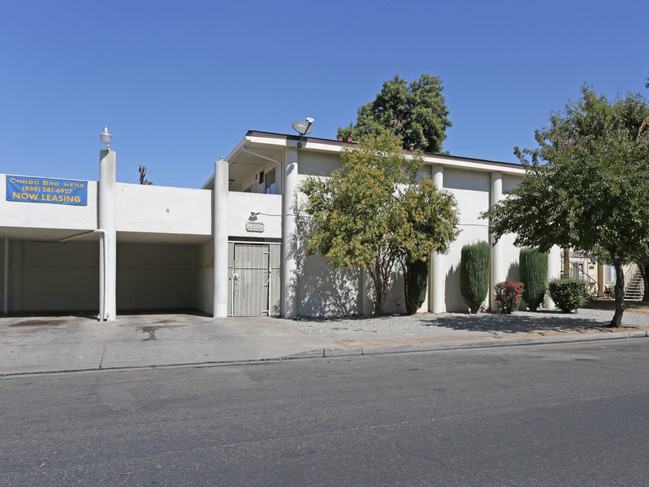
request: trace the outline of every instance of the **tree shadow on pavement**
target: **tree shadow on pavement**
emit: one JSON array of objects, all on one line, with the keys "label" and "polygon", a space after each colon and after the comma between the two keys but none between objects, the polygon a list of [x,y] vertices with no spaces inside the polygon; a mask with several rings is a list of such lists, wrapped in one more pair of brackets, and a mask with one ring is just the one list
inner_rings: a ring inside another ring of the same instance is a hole
[{"label": "tree shadow on pavement", "polygon": [[567,333],[584,333],[594,330],[602,332],[609,331],[620,331],[616,329],[605,328],[613,317],[606,314],[600,318],[582,317],[577,314],[568,314],[541,312],[533,313],[527,312],[519,313],[509,315],[490,313],[475,315],[451,314],[420,319],[421,323],[425,326],[437,326],[457,330],[479,332],[511,334],[522,333],[536,333],[544,334],[544,332]]}]

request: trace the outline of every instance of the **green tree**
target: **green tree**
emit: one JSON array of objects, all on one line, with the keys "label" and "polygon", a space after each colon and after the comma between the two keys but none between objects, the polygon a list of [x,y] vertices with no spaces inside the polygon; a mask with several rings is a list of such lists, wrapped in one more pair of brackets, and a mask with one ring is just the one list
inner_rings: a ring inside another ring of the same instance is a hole
[{"label": "green tree", "polygon": [[301,188],[309,200],[304,210],[313,220],[314,228],[309,237],[307,253],[326,255],[334,268],[348,268],[359,267],[365,269],[373,284],[375,314],[382,314],[387,291],[396,265],[423,260],[434,250],[445,250],[456,235],[457,217],[454,210],[455,204],[452,196],[436,190],[429,179],[417,183],[417,172],[424,162],[418,154],[406,158],[401,151],[400,139],[387,130],[378,135],[370,135],[362,139],[357,148],[346,149],[341,155],[343,166],[328,178],[308,178]]},{"label": "green tree", "polygon": [[596,254],[607,254],[616,270],[616,309],[610,327],[620,327],[625,306],[623,263],[639,253],[649,256],[649,147],[646,133],[640,130],[649,110],[646,101],[639,95],[629,94],[612,102],[596,94],[592,88],[583,86],[579,100],[568,104],[562,112],[553,114],[550,119],[550,125],[536,131],[535,137],[539,147],[533,150],[515,150],[526,170],[522,183],[510,192],[509,196],[481,216],[490,219],[490,227],[497,239],[505,233],[516,233],[516,245],[537,247],[546,252],[553,245],[587,251]]},{"label": "green tree", "polygon": [[404,148],[413,143],[416,148],[426,152],[437,153],[441,152],[446,129],[452,125],[448,117],[448,112],[442,92],[443,91],[442,80],[436,76],[422,74],[419,78],[409,83],[398,76],[384,83],[375,100],[360,107],[356,123],[338,129],[338,134],[346,138],[350,136],[357,140],[370,133],[379,133],[386,128],[402,139]]}]

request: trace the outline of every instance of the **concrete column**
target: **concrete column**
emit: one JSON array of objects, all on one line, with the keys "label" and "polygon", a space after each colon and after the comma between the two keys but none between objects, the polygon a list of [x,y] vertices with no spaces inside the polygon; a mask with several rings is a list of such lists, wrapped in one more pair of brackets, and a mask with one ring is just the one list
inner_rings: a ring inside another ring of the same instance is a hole
[{"label": "concrete column", "polygon": [[571,276],[570,255],[570,248],[564,248],[563,251],[563,263],[562,267],[563,267],[562,273],[564,278],[567,278]]},{"label": "concrete column", "polygon": [[5,237],[4,242],[4,271],[3,294],[3,305],[4,315],[8,314],[9,302],[9,239]]},{"label": "concrete column", "polygon": [[[553,246],[550,250],[548,254],[548,270],[547,277],[549,282],[554,279],[560,278],[562,270],[562,259],[561,254],[562,250],[557,246]],[[556,307],[554,303],[551,299],[547,291],[544,300],[544,308],[549,309],[555,309]]]},{"label": "concrete column", "polygon": [[[434,313],[442,313],[446,311],[445,302],[445,270],[444,266],[445,256],[437,252],[432,255],[431,261],[431,267],[429,270],[429,310]],[[438,190],[442,190],[444,185],[444,166],[437,165],[432,168],[433,181],[435,186]]]},{"label": "concrete column", "polygon": [[367,269],[361,269],[359,272],[359,295],[358,299],[359,307],[359,314],[363,316],[372,316],[374,305],[373,300],[370,299],[370,293],[372,292],[370,289],[371,283],[367,273]]},{"label": "concrete column", "polygon": [[9,308],[13,311],[23,311],[24,281],[24,269],[25,265],[24,258],[24,251],[25,241],[14,241],[10,243],[9,268],[9,280],[12,292],[9,297]]},{"label": "concrete column", "polygon": [[[506,280],[506,275],[507,269],[504,268],[503,253],[503,244],[502,240],[494,245],[494,238],[490,234],[491,246],[491,268],[490,301],[490,305],[492,312],[497,310],[495,299],[494,286],[498,283]],[[502,198],[502,183],[503,177],[501,172],[491,172],[491,189],[490,206],[497,204]]]},{"label": "concrete column", "polygon": [[604,289],[605,285],[604,278],[604,267],[601,263],[597,263],[597,284],[598,282],[597,290],[597,294],[600,299],[604,296]]},{"label": "concrete column", "polygon": [[282,273],[282,316],[286,318],[295,318],[297,314],[297,267],[296,256],[297,246],[296,203],[298,184],[298,152],[296,148],[287,148],[285,151],[282,208]]},{"label": "concrete column", "polygon": [[100,281],[100,288],[104,285],[104,298],[105,320],[111,321],[116,319],[116,264],[117,260],[116,241],[115,206],[116,172],[116,152],[107,149],[100,151],[100,177],[98,191],[98,228],[104,230],[104,242],[100,265],[100,270],[104,266],[104,279]]},{"label": "concrete column", "polygon": [[213,309],[213,317],[218,318],[227,317],[228,299],[228,226],[227,219],[228,214],[229,174],[229,163],[222,158],[215,163],[214,182],[213,214],[214,262],[214,286]]}]

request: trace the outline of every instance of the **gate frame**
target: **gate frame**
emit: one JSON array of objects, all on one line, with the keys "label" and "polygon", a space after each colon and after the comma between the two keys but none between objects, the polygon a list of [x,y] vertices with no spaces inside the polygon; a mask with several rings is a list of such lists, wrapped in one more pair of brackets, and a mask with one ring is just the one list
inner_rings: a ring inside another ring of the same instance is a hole
[{"label": "gate frame", "polygon": [[[233,278],[235,267],[235,255],[234,250],[237,244],[264,246],[268,246],[268,303],[268,309],[262,310],[262,314],[256,316],[281,317],[281,277],[282,267],[281,263],[282,241],[261,241],[228,239],[228,317],[237,317],[234,313],[234,282]],[[273,254],[271,250],[272,247],[277,248],[277,265],[273,266]],[[280,279],[276,286],[271,285],[273,278]],[[273,296],[275,286],[278,290],[277,295]],[[275,306],[277,310],[274,314],[272,311]]]}]

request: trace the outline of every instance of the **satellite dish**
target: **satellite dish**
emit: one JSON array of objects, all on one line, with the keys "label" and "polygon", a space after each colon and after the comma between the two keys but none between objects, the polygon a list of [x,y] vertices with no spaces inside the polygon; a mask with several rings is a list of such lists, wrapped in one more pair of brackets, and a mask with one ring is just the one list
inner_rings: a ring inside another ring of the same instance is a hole
[{"label": "satellite dish", "polygon": [[292,123],[292,127],[301,135],[306,135],[312,132],[312,124],[313,120],[312,119],[309,121],[296,121]]},{"label": "satellite dish", "polygon": [[302,140],[305,134],[306,135],[312,132],[312,126],[314,119],[310,117],[306,117],[305,121],[299,121],[293,122],[292,127],[300,134],[300,138],[297,144],[297,148],[302,148],[303,145]]}]

